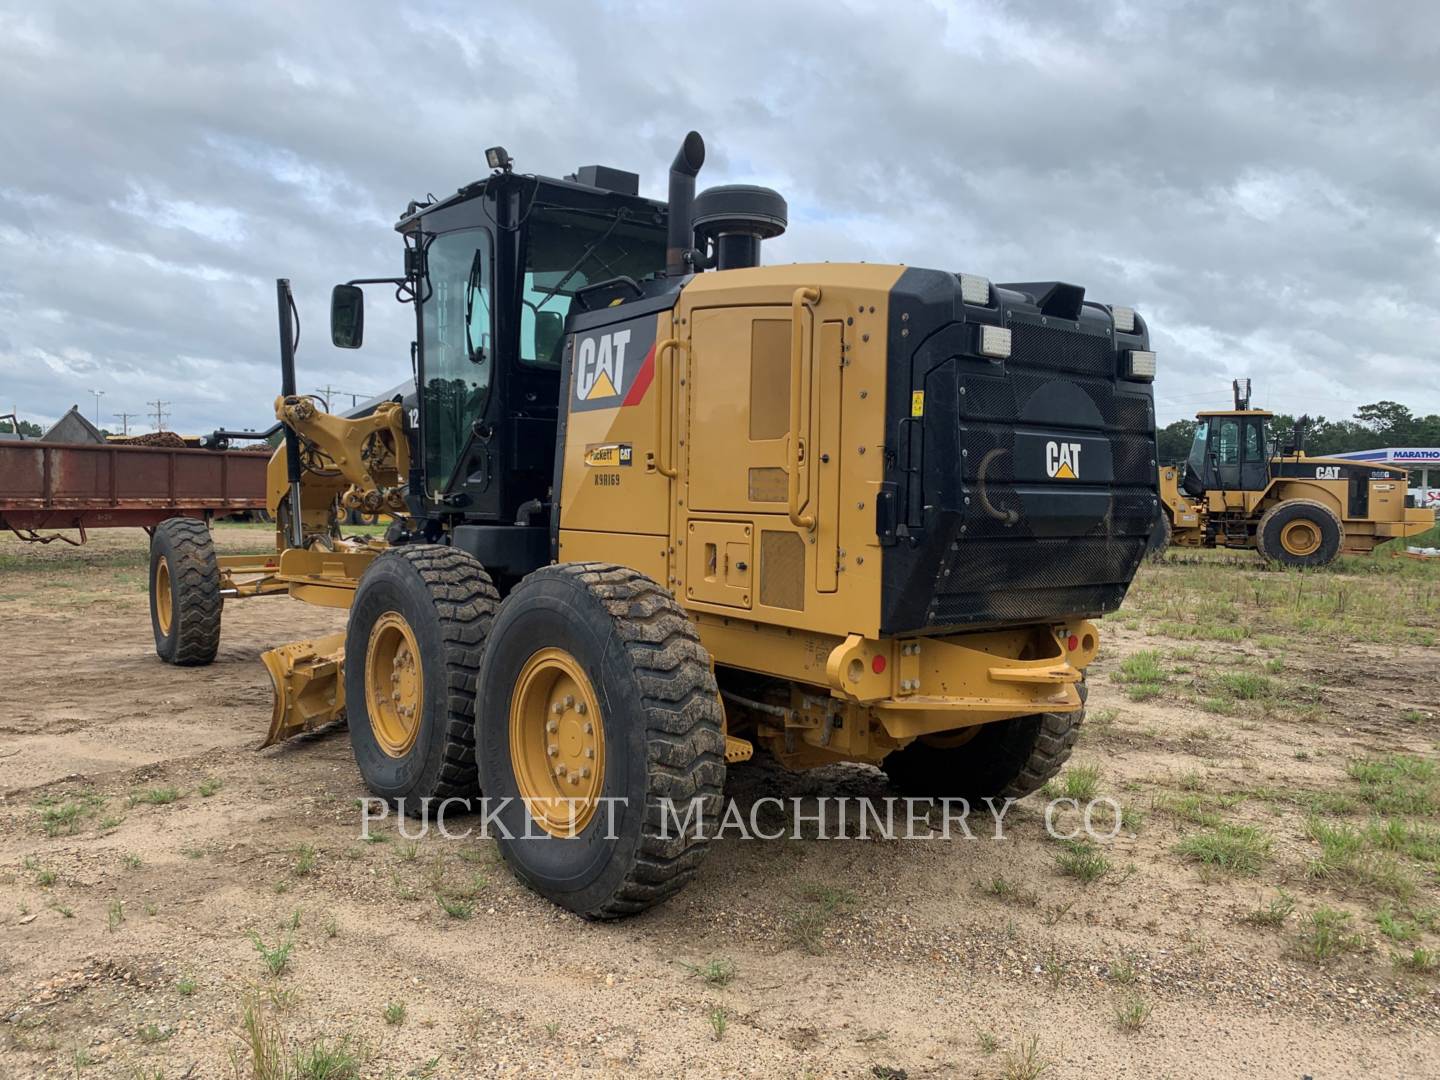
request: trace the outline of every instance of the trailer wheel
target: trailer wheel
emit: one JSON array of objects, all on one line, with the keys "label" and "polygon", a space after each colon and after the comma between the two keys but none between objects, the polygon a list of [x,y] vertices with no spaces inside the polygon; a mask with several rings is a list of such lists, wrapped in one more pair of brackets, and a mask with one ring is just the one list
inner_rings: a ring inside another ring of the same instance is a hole
[{"label": "trailer wheel", "polygon": [[357,589],[346,630],[345,699],[352,750],[367,789],[412,814],[424,813],[428,800],[467,799],[477,792],[474,752],[475,675],[499,598],[480,562],[464,551],[444,545],[406,545],[381,554],[366,570]]},{"label": "trailer wheel", "polygon": [[1039,789],[1060,770],[1070,756],[1084,720],[1087,689],[1083,681],[1078,685],[1083,707],[1072,713],[1042,713],[989,723],[966,729],[921,737],[886,757],[881,765],[894,784],[906,794],[924,798],[965,798],[972,802],[986,798],[1022,798]]},{"label": "trailer wheel", "polygon": [[1317,567],[1329,565],[1337,557],[1342,543],[1343,529],[1340,519],[1328,506],[1312,500],[1294,499],[1277,504],[1263,515],[1257,528],[1257,548],[1266,559],[1286,566]]},{"label": "trailer wheel", "polygon": [[151,537],[149,578],[150,612],[156,651],[163,661],[182,666],[200,666],[212,663],[218,650],[223,602],[220,590],[220,576],[210,529],[203,520],[181,517],[166,519],[156,527]]},{"label": "trailer wheel", "polygon": [[527,576],[502,603],[481,667],[477,743],[480,779],[495,818],[499,849],[521,881],[553,902],[590,918],[615,918],[644,910],[674,893],[695,875],[719,819],[725,772],[723,714],[708,655],[683,610],[658,583],[633,570],[598,562],[545,567]]}]

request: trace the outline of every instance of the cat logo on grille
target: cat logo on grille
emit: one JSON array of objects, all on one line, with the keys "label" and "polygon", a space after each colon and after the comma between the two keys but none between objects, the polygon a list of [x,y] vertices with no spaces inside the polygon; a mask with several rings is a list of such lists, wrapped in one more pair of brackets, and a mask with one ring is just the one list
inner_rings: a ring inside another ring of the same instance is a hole
[{"label": "cat logo on grille", "polygon": [[1051,441],[1046,443],[1046,469],[1049,477],[1061,479],[1078,479],[1080,470],[1079,460],[1082,446],[1079,442],[1061,442]]}]

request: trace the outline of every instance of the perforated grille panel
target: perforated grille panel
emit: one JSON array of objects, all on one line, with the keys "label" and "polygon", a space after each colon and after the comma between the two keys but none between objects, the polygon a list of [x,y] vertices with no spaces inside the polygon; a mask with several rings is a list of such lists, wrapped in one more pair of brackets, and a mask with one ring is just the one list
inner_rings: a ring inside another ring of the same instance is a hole
[{"label": "perforated grille panel", "polygon": [[804,610],[805,558],[805,543],[798,533],[767,530],[762,530],[760,536],[759,599],[760,605],[798,610]]}]

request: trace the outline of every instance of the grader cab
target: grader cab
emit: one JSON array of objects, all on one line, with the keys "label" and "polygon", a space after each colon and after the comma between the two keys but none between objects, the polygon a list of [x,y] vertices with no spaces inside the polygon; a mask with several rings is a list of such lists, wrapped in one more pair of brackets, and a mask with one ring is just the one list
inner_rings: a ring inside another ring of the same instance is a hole
[{"label": "grader cab", "polygon": [[[504,856],[524,882],[558,903],[592,917],[623,916],[664,898],[693,876],[719,818],[725,771],[762,749],[793,770],[845,760],[880,764],[906,794],[1018,798],[1040,787],[1067,759],[1084,712],[1084,671],[1100,645],[1093,619],[1117,608],[1141,559],[1156,510],[1152,353],[1143,319],[1059,281],[999,285],[971,273],[864,264],[760,265],[760,245],[787,227],[786,201],[769,189],[732,185],[693,194],[705,144],[691,132],[674,160],[668,203],[641,198],[635,175],[593,166],[563,180],[516,174],[502,148],[487,153],[491,174],[439,201],[411,204],[397,225],[405,246],[401,275],[337,285],[331,311],[335,345],[362,345],[365,286],[384,285],[415,310],[416,409],[386,403],[362,419],[339,420],[296,392],[288,285],[279,284],[283,390],[275,409],[287,435],[269,470],[278,549],[262,557],[217,559],[198,530],[173,524],[157,530],[152,557],[157,649],[175,663],[208,663],[219,635],[219,600],[277,592],[350,611],[343,635],[283,646],[265,655],[277,689],[269,742],[345,717],[360,775],[371,792],[417,813],[428,801],[486,795]],[[393,516],[384,539],[346,536],[338,521],[346,508]],[[689,826],[675,835],[656,828],[670,806]]]}]

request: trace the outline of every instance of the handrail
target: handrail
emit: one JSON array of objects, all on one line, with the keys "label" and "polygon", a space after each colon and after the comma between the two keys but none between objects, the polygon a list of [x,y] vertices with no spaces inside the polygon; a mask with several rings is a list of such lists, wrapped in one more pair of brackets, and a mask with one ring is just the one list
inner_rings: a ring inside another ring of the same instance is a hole
[{"label": "handrail", "polygon": [[672,365],[666,362],[667,353],[685,348],[685,342],[675,338],[669,338],[656,345],[655,360],[657,383],[657,416],[656,420],[657,440],[656,468],[659,473],[669,478],[678,477],[678,471],[673,461],[674,419],[674,391]]},{"label": "handrail", "polygon": [[814,515],[800,513],[808,499],[808,486],[803,498],[800,488],[800,469],[806,462],[806,446],[808,431],[801,433],[802,418],[808,416],[807,401],[801,397],[803,389],[809,382],[812,348],[807,347],[804,332],[804,318],[806,307],[819,301],[821,294],[817,287],[800,287],[795,290],[791,304],[790,411],[790,428],[786,443],[788,515],[792,525],[808,530],[815,528]]}]

